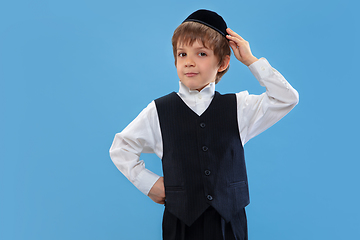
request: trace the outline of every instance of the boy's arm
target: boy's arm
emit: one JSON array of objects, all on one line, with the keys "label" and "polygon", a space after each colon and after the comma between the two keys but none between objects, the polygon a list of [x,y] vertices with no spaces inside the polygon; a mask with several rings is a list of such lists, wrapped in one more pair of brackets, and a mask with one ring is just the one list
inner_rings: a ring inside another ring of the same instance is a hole
[{"label": "boy's arm", "polygon": [[264,131],[282,118],[298,103],[299,99],[298,93],[286,80],[279,72],[272,68],[266,59],[262,58],[260,60],[252,55],[249,43],[240,36],[230,29],[228,27],[227,31],[228,33],[227,38],[236,58],[244,64],[248,66],[251,71],[261,85],[266,87],[266,92],[260,95],[250,95],[246,92],[241,92],[237,94],[238,112],[238,121],[240,134],[243,145],[249,140]]},{"label": "boy's arm", "polygon": [[249,68],[261,85],[266,87],[266,92],[260,95],[250,95],[247,91],[236,93],[238,109],[238,121],[240,134],[243,145],[252,138],[256,136],[270,127],[282,118],[296,106],[299,100],[298,92],[294,89],[278,71],[271,67],[271,66],[265,58],[261,58],[249,66]]},{"label": "boy's arm", "polygon": [[157,114],[154,103],[152,102],[120,133],[116,134],[110,150],[110,156],[115,165],[124,175],[131,182],[142,192],[146,195],[148,195],[153,186],[160,178],[157,174],[153,173],[147,169],[145,167],[144,161],[140,160],[140,155],[142,152],[147,153],[156,153],[161,159],[162,149],[161,150],[162,144],[161,134],[158,128],[153,126],[159,123],[153,120],[157,120]]}]

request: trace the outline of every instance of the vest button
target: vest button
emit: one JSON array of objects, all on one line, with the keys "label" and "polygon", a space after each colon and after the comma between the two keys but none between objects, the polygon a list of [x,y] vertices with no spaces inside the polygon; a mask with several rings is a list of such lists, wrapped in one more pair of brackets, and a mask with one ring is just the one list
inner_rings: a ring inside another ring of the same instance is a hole
[{"label": "vest button", "polygon": [[214,198],[210,195],[207,195],[207,199],[210,201],[214,200],[212,199]]},{"label": "vest button", "polygon": [[205,153],[208,149],[208,147],[204,146],[203,145],[202,149]]},{"label": "vest button", "polygon": [[207,125],[204,123],[200,123],[200,127],[203,128]]},{"label": "vest button", "polygon": [[211,172],[210,170],[205,170],[205,175],[208,176],[212,173]]}]

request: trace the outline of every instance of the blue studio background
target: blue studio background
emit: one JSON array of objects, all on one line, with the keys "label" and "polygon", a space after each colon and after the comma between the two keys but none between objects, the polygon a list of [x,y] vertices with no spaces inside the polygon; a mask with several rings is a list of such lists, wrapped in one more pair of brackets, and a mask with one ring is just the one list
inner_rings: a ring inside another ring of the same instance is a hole
[{"label": "blue studio background", "polygon": [[[250,240],[271,239],[281,240],[360,239],[360,214],[358,137],[359,133],[358,101],[359,77],[359,2],[346,0],[322,1],[318,0],[290,1],[281,0],[235,1],[176,1],[154,0],[115,1],[61,0],[8,1],[0,0],[0,239],[9,240],[36,239],[90,239],[154,240],[161,239],[161,225],[163,206],[154,203],[134,187],[115,167],[109,157],[108,151],[116,132],[120,132],[151,100],[178,89],[178,80],[172,54],[171,37],[174,30],[190,13],[202,7],[216,11],[224,17],[229,26],[250,42],[253,54],[258,57],[266,57],[273,66],[280,71],[300,93],[300,104],[276,125],[252,140],[245,147],[250,185],[251,203],[247,208]],[[264,91],[246,67],[232,57],[230,70],[216,87],[222,93],[246,90],[256,95]],[[161,174],[161,161],[155,156],[146,154],[141,156],[152,171]]]}]

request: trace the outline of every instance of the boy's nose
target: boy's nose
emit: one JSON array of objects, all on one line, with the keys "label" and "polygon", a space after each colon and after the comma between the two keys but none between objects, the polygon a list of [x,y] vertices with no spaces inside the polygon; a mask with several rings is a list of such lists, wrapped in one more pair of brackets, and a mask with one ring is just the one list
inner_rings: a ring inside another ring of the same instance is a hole
[{"label": "boy's nose", "polygon": [[190,58],[187,58],[185,64],[186,67],[195,66],[195,62]]}]

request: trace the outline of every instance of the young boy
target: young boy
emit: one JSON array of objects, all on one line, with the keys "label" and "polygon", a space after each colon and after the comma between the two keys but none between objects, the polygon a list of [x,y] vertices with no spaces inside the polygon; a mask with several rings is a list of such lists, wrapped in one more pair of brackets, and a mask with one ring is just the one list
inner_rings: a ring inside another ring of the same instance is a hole
[{"label": "young boy", "polygon": [[[247,240],[247,222],[244,208],[249,202],[248,185],[244,158],[243,145],[250,139],[264,131],[283,117],[298,103],[298,94],[281,75],[264,58],[258,59],[252,55],[248,42],[226,26],[224,19],[213,11],[199,10],[190,15],[175,31],[172,40],[175,63],[180,81],[179,93],[171,93],[152,102],[121,132],[116,135],[110,150],[110,155],[115,165],[137,188],[157,203],[165,205],[163,221],[163,239],[168,240],[232,240]],[[229,68],[231,47],[236,58],[248,67],[261,85],[266,87],[266,92],[260,95],[249,95],[247,91],[222,95],[215,91],[215,85]],[[160,177],[146,169],[143,161],[139,161],[140,153],[156,153],[162,161],[164,177]]]}]

